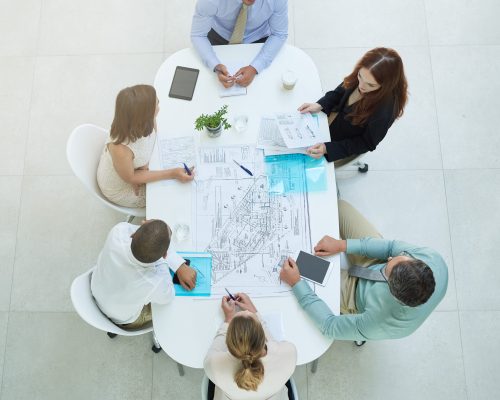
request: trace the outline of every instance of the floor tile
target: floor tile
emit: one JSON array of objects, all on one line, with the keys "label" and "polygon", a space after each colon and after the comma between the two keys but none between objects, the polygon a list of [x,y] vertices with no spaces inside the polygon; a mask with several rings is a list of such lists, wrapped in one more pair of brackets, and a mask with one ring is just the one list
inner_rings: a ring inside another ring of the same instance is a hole
[{"label": "floor tile", "polygon": [[424,0],[426,9],[427,21],[427,25],[429,36],[429,41],[431,45],[448,45],[479,44],[484,45],[489,44],[500,45],[500,31],[498,28],[498,15],[500,15],[500,3],[496,0]]},{"label": "floor tile", "polygon": [[445,179],[449,214],[451,237],[455,267],[458,303],[461,310],[500,310],[500,298],[497,284],[500,280],[500,273],[497,260],[497,255],[500,244],[500,236],[498,232],[498,211],[500,207],[500,176],[498,169],[491,170],[467,170],[445,171]]},{"label": "floor tile", "polygon": [[152,84],[157,70],[163,61],[163,54],[146,54],[142,55],[71,56],[67,57],[39,57],[34,80],[33,96],[25,171],[28,175],[45,175],[72,174],[66,160],[66,142],[72,130],[81,123],[93,123],[109,129],[113,118],[116,95],[125,87],[141,83]]},{"label": "floor tile", "polygon": [[363,46],[374,47],[383,45],[387,46],[408,45],[427,45],[427,37],[425,28],[425,13],[423,1],[402,0],[387,0],[382,4],[368,0],[360,0],[355,3],[348,0],[335,1],[309,0],[309,1],[295,1],[295,14],[300,17],[295,20],[295,45],[302,48],[359,47]]},{"label": "floor tile", "polygon": [[454,280],[453,265],[444,187],[444,180],[441,171],[370,171],[366,174],[355,172],[339,173],[337,182],[342,198],[348,201],[360,211],[379,231],[386,238],[401,240],[414,244],[432,247],[442,255],[448,266],[449,282],[446,296],[438,306],[437,310],[455,310],[457,306]]},{"label": "floor tile", "polygon": [[90,229],[96,226],[96,214],[106,215],[107,209],[97,204],[79,181],[73,176],[57,177],[25,177],[22,190],[22,202],[20,214],[12,294],[11,309],[19,311],[73,311],[69,296],[70,286],[74,278],[94,266],[100,247],[93,237],[103,238],[114,224],[110,221],[109,227],[102,226],[97,232]]},{"label": "floor tile", "polygon": [[34,57],[0,57],[0,121],[2,121],[2,128],[0,131],[0,141],[5,144],[0,149],[0,175],[22,175],[24,166],[24,160],[29,123],[29,115],[33,77],[34,63]]},{"label": "floor tile", "polygon": [[310,365],[303,365],[301,366],[297,366],[293,375],[293,378],[295,382],[300,400],[308,400],[308,386],[307,369],[310,369]]},{"label": "floor tile", "polygon": [[471,168],[500,168],[500,162],[500,139],[496,127],[500,125],[500,116],[497,97],[500,90],[500,80],[492,78],[500,72],[500,46],[463,47],[459,46],[452,47],[432,47],[431,51],[436,97],[438,118],[444,168],[448,169]]},{"label": "floor tile", "polygon": [[14,1],[4,0],[0,0],[0,8],[2,12],[0,15],[0,56],[17,55],[26,55],[31,56],[36,54],[36,50],[38,38],[38,32],[40,16],[41,0],[20,0]]},{"label": "floor tile", "polygon": [[121,2],[110,0],[90,0],[83,2],[73,3],[62,0],[44,0],[42,5],[39,51],[40,55],[58,55],[120,53],[141,53],[162,52],[162,35],[165,22],[163,15],[165,1],[160,0],[149,0],[141,2],[129,2],[125,5]]},{"label": "floor tile", "polygon": [[16,245],[16,237],[18,225],[18,219],[21,195],[21,187],[22,177],[8,177],[0,176],[0,197],[2,202],[0,217],[0,285],[0,311],[9,311],[13,268]]},{"label": "floor tile", "polygon": [[[385,139],[380,143],[375,151],[369,152],[362,159],[369,164],[371,170],[377,170],[440,169],[442,165],[433,85],[429,50],[424,47],[401,47],[395,49],[400,55],[403,61],[409,86],[409,100],[403,116],[394,122]],[[311,56],[318,68],[324,91],[333,90],[342,82],[343,78],[351,72],[358,59],[362,57],[369,48],[337,48],[335,49],[307,49],[306,52]],[[304,102],[314,102],[319,99],[304,99]]]},{"label": "floor tile", "polygon": [[117,337],[111,341],[105,333],[87,325],[74,313],[19,313],[11,312],[9,322],[5,360],[5,369],[2,392],[2,400],[45,400],[92,400],[122,399],[139,400],[149,400],[151,396],[152,364],[151,338],[149,334],[133,337]]},{"label": "floor tile", "polygon": [[309,397],[318,400],[366,399],[375,400],[418,399],[463,400],[467,399],[464,378],[464,369],[460,341],[460,330],[457,312],[436,312],[412,335],[404,339],[366,343],[363,347],[357,348],[353,342],[336,341],[327,353],[320,358],[317,373],[308,372],[309,386]]},{"label": "floor tile", "polygon": [[500,357],[500,345],[497,337],[497,333],[500,329],[500,311],[485,311],[461,312],[460,314],[465,371],[468,390],[468,400],[494,399],[498,397],[500,392],[500,382],[498,379],[498,361]]},{"label": "floor tile", "polygon": [[177,364],[162,351],[153,358],[153,369],[152,400],[177,399],[196,399],[201,398],[201,384],[204,373],[203,369],[196,369],[184,367],[185,375],[181,377],[178,372]]},{"label": "floor tile", "polygon": [[[3,376],[4,358],[6,340],[8,320],[8,313],[6,312],[0,312],[0,377],[2,377]],[[0,396],[1,394],[1,386],[0,388]],[[1,382],[1,378],[0,379],[0,384]]]}]

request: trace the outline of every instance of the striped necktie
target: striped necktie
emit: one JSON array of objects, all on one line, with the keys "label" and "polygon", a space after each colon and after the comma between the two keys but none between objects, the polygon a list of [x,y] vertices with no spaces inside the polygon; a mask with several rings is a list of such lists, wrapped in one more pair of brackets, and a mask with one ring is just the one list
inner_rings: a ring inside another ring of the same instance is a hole
[{"label": "striped necktie", "polygon": [[240,44],[242,43],[245,30],[247,21],[247,12],[248,6],[243,3],[241,9],[237,18],[233,32],[229,41],[229,44]]}]

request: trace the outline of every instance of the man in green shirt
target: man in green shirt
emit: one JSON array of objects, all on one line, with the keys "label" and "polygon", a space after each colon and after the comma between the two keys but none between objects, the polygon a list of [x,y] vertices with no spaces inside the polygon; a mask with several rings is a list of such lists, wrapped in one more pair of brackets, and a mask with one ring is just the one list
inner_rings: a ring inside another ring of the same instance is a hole
[{"label": "man in green shirt", "polygon": [[295,261],[290,258],[284,263],[280,275],[281,279],[290,285],[299,303],[313,320],[324,335],[335,339],[360,341],[403,338],[414,332],[426,319],[445,295],[448,281],[447,265],[439,254],[430,248],[418,246],[395,240],[385,240],[367,220],[347,202],[339,200],[340,236],[347,240],[337,240],[328,236],[323,237],[314,248],[316,256],[325,256],[346,252],[350,263],[374,271],[366,273],[366,278],[352,276],[360,272],[342,270],[341,295],[341,315],[334,315],[327,305],[314,293],[306,282],[300,279],[300,275]]}]

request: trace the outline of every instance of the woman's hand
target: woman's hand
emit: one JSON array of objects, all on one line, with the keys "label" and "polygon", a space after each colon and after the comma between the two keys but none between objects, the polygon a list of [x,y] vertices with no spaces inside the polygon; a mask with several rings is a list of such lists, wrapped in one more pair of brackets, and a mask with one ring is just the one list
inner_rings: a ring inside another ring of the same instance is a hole
[{"label": "woman's hand", "polygon": [[313,158],[318,159],[325,155],[326,153],[326,146],[324,143],[320,143],[310,147],[306,150],[307,154]]},{"label": "woman's hand", "polygon": [[243,310],[249,311],[255,313],[258,311],[248,295],[244,293],[236,293],[236,300],[237,298],[236,305],[238,306]]},{"label": "woman's hand", "polygon": [[184,168],[178,168],[172,169],[174,179],[176,179],[184,183],[192,181],[194,178],[194,166],[190,168],[191,175],[188,174]]},{"label": "woman's hand", "polygon": [[322,106],[318,103],[303,103],[298,109],[299,112],[304,113],[308,113],[306,112],[313,113],[317,113],[321,111],[322,110]]},{"label": "woman's hand", "polygon": [[227,296],[222,297],[221,306],[225,317],[224,321],[228,323],[232,320],[236,311],[235,301],[231,299]]}]

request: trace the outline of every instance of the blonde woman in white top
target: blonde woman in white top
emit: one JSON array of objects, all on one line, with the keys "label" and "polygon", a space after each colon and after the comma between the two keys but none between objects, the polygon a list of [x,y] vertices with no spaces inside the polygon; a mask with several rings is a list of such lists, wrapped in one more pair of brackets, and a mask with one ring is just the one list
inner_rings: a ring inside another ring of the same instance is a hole
[{"label": "blonde woman in white top", "polygon": [[130,207],[145,207],[145,183],[167,179],[176,179],[182,182],[190,182],[194,177],[194,173],[188,174],[183,167],[156,171],[149,171],[149,162],[156,139],[156,117],[159,111],[159,104],[154,87],[147,85],[138,85],[121,90],[116,98],[115,114],[110,132],[110,136],[103,150],[97,172],[97,178],[98,184],[104,196],[115,204]]},{"label": "blonde woman in white top", "polygon": [[222,309],[226,319],[219,329],[204,361],[205,372],[208,377],[215,385],[214,400],[253,400],[262,399],[283,400],[288,399],[288,391],[285,385],[295,370],[297,356],[295,347],[292,343],[284,341],[278,342],[273,339],[258,315],[255,307],[249,297],[243,293],[238,293],[235,301],[225,296],[222,300]]}]

